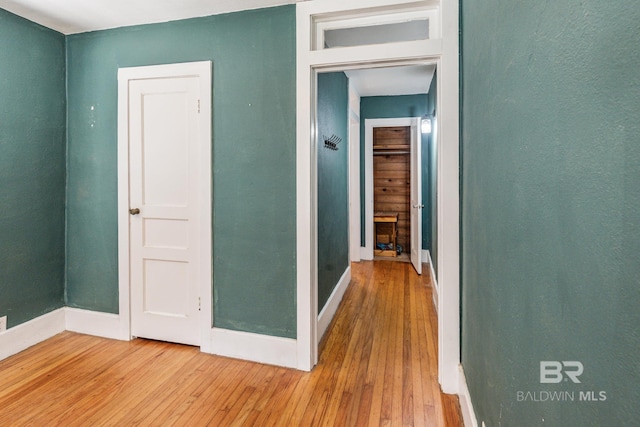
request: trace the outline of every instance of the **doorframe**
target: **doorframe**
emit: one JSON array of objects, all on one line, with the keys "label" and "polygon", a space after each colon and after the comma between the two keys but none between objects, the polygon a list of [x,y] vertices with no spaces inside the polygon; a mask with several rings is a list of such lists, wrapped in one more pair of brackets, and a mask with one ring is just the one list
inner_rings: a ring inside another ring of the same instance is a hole
[{"label": "doorframe", "polygon": [[202,352],[211,352],[212,306],[212,191],[211,87],[212,61],[195,62],[120,68],[118,72],[118,130],[117,153],[118,199],[118,274],[120,334],[131,339],[130,263],[129,184],[129,91],[130,81],[144,79],[180,77],[198,77],[200,82],[199,93],[199,110],[203,120],[199,120],[198,175],[199,186],[198,197],[200,203],[197,223],[202,236],[198,250],[200,263],[198,273],[199,280],[200,310],[200,347]]},{"label": "doorframe", "polygon": [[[416,117],[400,117],[396,118],[383,118],[365,119],[365,152],[364,157],[365,195],[365,244],[363,252],[364,260],[374,260],[374,228],[373,224],[374,218],[374,202],[373,197],[374,193],[373,174],[373,129],[380,127],[410,127],[415,124]],[[416,153],[411,152],[411,157]]]},{"label": "doorframe", "polygon": [[361,260],[361,228],[360,205],[360,149],[359,132],[360,128],[359,119],[357,122],[352,116],[349,119],[349,212],[349,257],[351,262],[357,262]]},{"label": "doorframe", "polygon": [[390,43],[382,46],[364,46],[317,50],[312,50],[314,17],[352,16],[356,12],[366,10],[382,14],[417,5],[413,0],[324,0],[301,2],[296,5],[297,119],[296,170],[296,231],[297,247],[296,268],[297,290],[297,361],[299,369],[310,371],[318,360],[317,332],[318,324],[317,295],[317,172],[316,163],[317,129],[315,125],[316,110],[316,75],[318,71],[387,65],[401,65],[423,61],[436,62],[438,70],[438,92],[439,132],[437,200],[438,234],[438,377],[443,393],[459,393],[460,323],[459,183],[459,2],[442,1],[438,2],[427,1],[419,2],[422,7],[436,8],[441,32],[440,38],[412,42]]}]

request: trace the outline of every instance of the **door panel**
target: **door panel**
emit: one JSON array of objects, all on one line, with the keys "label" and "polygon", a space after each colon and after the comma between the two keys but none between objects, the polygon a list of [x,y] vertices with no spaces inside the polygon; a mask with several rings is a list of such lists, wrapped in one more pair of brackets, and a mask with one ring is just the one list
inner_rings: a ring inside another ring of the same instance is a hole
[{"label": "door panel", "polygon": [[131,325],[131,334],[135,336],[194,345],[200,344],[199,317],[199,292],[197,279],[199,238],[198,229],[197,154],[198,132],[198,77],[173,77],[131,81],[129,94],[130,134],[130,207],[140,209],[140,214],[130,216]]},{"label": "door panel", "polygon": [[188,299],[189,293],[185,287],[189,281],[189,267],[187,262],[181,262],[164,260],[144,259],[144,273],[143,281],[144,285],[143,298],[143,312],[154,315],[184,317],[189,309]]},{"label": "door panel", "polygon": [[144,246],[147,247],[185,249],[188,247],[188,221],[184,220],[170,220],[151,218],[144,219],[144,228],[143,232],[144,240]]},{"label": "door panel", "polygon": [[154,93],[142,94],[142,108],[143,132],[142,136],[143,150],[143,178],[142,189],[143,203],[158,206],[179,206],[184,207],[188,206],[189,187],[189,170],[188,166],[190,135],[190,127],[188,110],[193,110],[198,99],[190,99],[187,87],[182,88],[180,83],[188,83],[180,81],[173,82],[166,79],[162,79],[149,82],[140,82],[141,90],[162,90],[162,85],[171,86],[173,90],[185,90],[180,93]]},{"label": "door panel", "polygon": [[422,163],[421,154],[421,145],[420,118],[416,118],[412,124],[411,129],[411,175],[410,179],[411,185],[410,191],[411,195],[410,215],[411,239],[411,261],[418,274],[422,274],[422,262],[421,258],[422,238],[422,198],[421,167]]}]

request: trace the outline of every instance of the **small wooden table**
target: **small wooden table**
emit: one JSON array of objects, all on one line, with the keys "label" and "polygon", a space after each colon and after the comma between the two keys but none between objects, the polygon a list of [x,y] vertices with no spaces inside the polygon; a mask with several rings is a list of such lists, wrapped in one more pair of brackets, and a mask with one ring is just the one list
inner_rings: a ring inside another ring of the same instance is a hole
[{"label": "small wooden table", "polygon": [[[397,231],[398,213],[390,212],[374,212],[374,225],[375,245],[376,247],[374,251],[376,255],[385,256],[390,256],[397,257]],[[393,244],[392,250],[381,250],[377,249],[378,224],[390,224],[392,228],[391,236],[391,240]]]}]

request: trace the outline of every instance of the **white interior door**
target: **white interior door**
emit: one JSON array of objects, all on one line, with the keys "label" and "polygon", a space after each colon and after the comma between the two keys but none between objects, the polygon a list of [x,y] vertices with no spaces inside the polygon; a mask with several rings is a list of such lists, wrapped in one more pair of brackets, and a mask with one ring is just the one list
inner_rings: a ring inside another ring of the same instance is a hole
[{"label": "white interior door", "polygon": [[199,264],[207,261],[200,259],[199,252],[201,234],[198,227],[200,210],[198,170],[199,114],[199,83],[197,75],[149,79],[131,80],[129,84],[129,169],[131,310],[131,335],[135,336],[194,345],[201,345],[199,310],[200,299],[199,284]]},{"label": "white interior door", "polygon": [[421,145],[420,118],[415,118],[411,125],[411,149],[410,172],[410,195],[411,203],[410,218],[411,252],[411,261],[418,274],[422,274],[422,263],[421,259],[422,239],[422,211],[423,207],[422,200],[422,192],[421,169],[422,162],[421,155]]}]

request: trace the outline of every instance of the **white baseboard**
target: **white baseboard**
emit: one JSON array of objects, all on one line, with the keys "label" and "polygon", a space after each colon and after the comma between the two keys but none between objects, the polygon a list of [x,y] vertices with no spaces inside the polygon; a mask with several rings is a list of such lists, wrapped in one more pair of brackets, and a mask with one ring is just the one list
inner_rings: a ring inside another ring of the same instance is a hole
[{"label": "white baseboard", "polygon": [[7,358],[60,333],[65,330],[65,312],[64,307],[56,310],[6,330],[0,334],[0,360]]},{"label": "white baseboard", "polygon": [[461,409],[463,420],[464,426],[469,427],[478,427],[478,423],[473,407],[464,372],[463,366],[459,364],[459,382],[458,391],[459,401]]},{"label": "white baseboard", "polygon": [[87,310],[67,307],[65,309],[65,318],[66,330],[79,333],[107,338],[127,341],[130,340],[130,335],[126,327],[122,325],[120,315],[114,314]]},{"label": "white baseboard", "polygon": [[373,251],[371,248],[367,247],[360,247],[360,256],[361,260],[373,260]]},{"label": "white baseboard", "polygon": [[[4,359],[52,337],[66,330],[74,332],[120,340],[130,340],[129,332],[124,328],[119,315],[65,307],[38,317],[0,333],[0,360]],[[285,367],[297,368],[297,340],[252,333],[213,328],[210,335],[210,348],[212,354],[236,358]]]},{"label": "white baseboard", "polygon": [[321,311],[318,317],[318,329],[317,327],[318,343],[321,340],[336,312],[351,281],[351,267],[349,266],[345,271],[334,289],[327,302]]},{"label": "white baseboard", "polygon": [[439,289],[434,268],[433,269],[433,264],[432,260],[430,256],[430,250],[423,250],[423,262],[427,261],[429,265],[429,272],[432,285],[432,294],[433,302],[437,315],[438,311],[438,299]]},{"label": "white baseboard", "polygon": [[211,332],[211,353],[213,354],[267,364],[292,368],[297,368],[298,363],[297,358],[297,343],[296,339],[278,337],[246,332],[229,330],[218,328],[213,328]]}]

